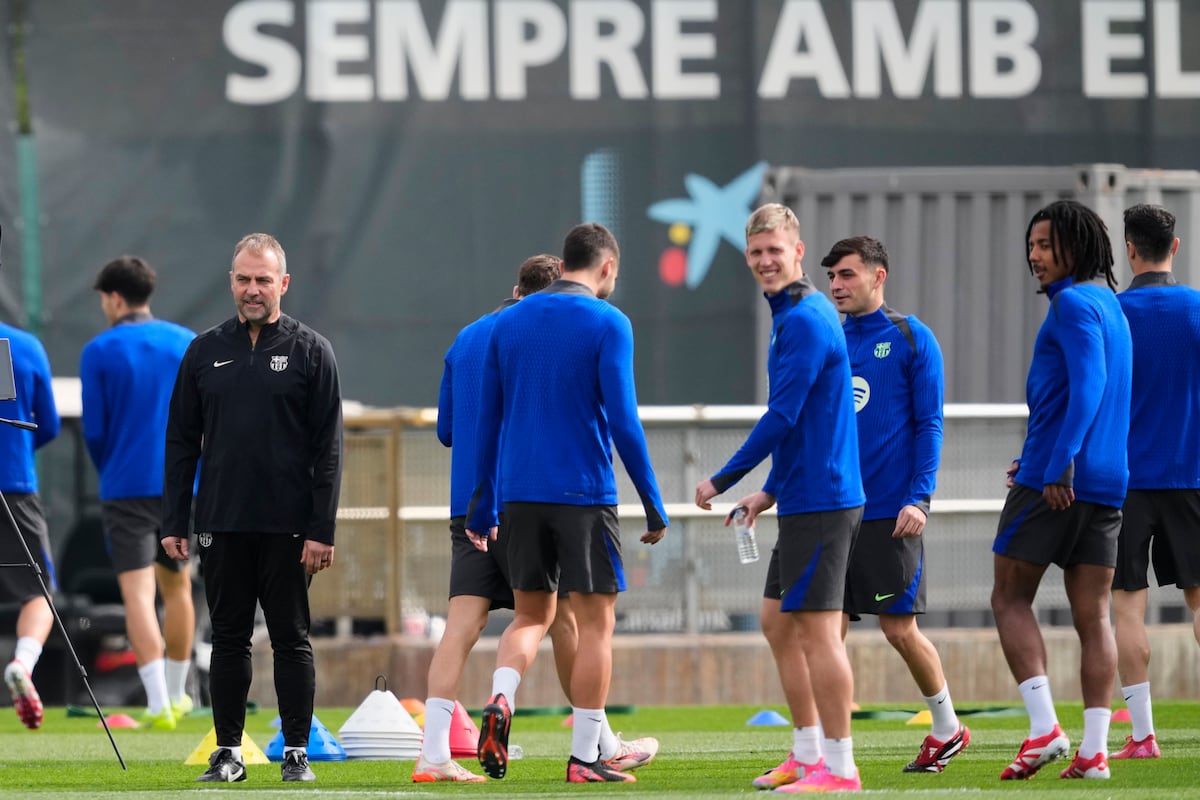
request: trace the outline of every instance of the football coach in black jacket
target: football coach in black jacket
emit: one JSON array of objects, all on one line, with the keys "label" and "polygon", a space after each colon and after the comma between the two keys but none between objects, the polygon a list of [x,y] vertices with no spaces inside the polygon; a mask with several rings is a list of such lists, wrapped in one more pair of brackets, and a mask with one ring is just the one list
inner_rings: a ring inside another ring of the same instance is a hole
[{"label": "football coach in black jacket", "polygon": [[230,278],[237,316],[199,335],[189,346],[180,367],[170,405],[165,448],[163,546],[170,557],[189,558],[188,526],[197,464],[200,476],[194,523],[212,629],[210,684],[217,749],[200,781],[234,782],[247,777],[241,750],[247,696],[251,681],[251,638],[257,601],[262,606],[274,654],[274,680],[285,746],[282,775],[284,781],[315,781],[306,757],[315,689],[308,592],[311,576],[332,565],[342,457],[342,423],[339,379],[332,347],[324,337],[279,310],[289,284],[284,248],[271,235],[256,233],[244,237],[235,247]]}]

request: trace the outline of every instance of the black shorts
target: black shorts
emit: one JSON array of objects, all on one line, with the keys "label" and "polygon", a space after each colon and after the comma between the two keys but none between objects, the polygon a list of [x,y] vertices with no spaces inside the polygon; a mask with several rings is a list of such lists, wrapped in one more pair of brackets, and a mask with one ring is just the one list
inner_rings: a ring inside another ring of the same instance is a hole
[{"label": "black shorts", "polygon": [[561,504],[509,502],[504,505],[499,536],[507,538],[505,552],[512,586],[515,590],[578,593],[614,593],[626,590],[626,581],[621,554],[618,517],[616,506],[581,506]]},{"label": "black shorts", "polygon": [[847,573],[844,610],[851,614],[922,614],[925,610],[924,536],[898,538],[891,536],[897,523],[895,518],[870,520],[862,522],[850,559],[850,565]]},{"label": "black shorts", "polygon": [[1121,525],[1122,514],[1119,508],[1076,500],[1068,509],[1056,511],[1050,508],[1042,492],[1016,483],[1009,491],[999,521],[997,534],[992,547],[994,554],[1042,565],[1053,563],[1062,568],[1083,564],[1112,567],[1116,564],[1117,540]]},{"label": "black shorts", "polygon": [[1135,591],[1148,588],[1148,568],[1152,562],[1159,587],[1173,583],[1182,590],[1200,586],[1200,489],[1179,489],[1175,490],[1129,490],[1123,509],[1123,521],[1118,541],[1117,558],[1113,589]]},{"label": "black shorts", "polygon": [[510,609],[514,607],[513,594],[508,582],[504,555],[506,539],[502,535],[495,541],[490,541],[487,553],[475,548],[465,532],[465,516],[456,516],[450,520],[451,547],[450,588],[449,597],[468,596],[487,598],[491,600],[491,609],[505,608]]},{"label": "black shorts", "polygon": [[162,497],[139,497],[104,501],[101,506],[101,520],[108,552],[116,574],[140,569],[156,564],[174,572],[180,572],[187,568],[187,562],[168,557],[161,544]]},{"label": "black shorts", "polygon": [[[50,548],[48,528],[38,495],[31,493],[12,493],[5,496],[24,542],[41,571],[47,589],[55,592],[57,585]],[[0,569],[0,598],[22,604],[42,595],[41,587],[33,570],[16,566]],[[26,565],[29,560],[6,515],[0,512],[0,564]]]},{"label": "black shorts", "polygon": [[848,509],[783,516],[778,517],[779,534],[770,558],[763,598],[780,600],[782,612],[842,610],[845,592],[845,584],[850,554],[860,527],[863,506]]}]

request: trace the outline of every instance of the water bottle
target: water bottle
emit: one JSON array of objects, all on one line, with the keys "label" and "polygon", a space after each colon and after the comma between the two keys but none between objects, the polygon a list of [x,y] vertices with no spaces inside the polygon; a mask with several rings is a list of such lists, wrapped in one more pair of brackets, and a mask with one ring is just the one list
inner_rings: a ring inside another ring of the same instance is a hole
[{"label": "water bottle", "polygon": [[759,561],[759,554],[753,525],[747,523],[748,510],[743,506],[738,506],[733,511],[731,517],[736,535],[737,549],[740,562],[745,565]]}]

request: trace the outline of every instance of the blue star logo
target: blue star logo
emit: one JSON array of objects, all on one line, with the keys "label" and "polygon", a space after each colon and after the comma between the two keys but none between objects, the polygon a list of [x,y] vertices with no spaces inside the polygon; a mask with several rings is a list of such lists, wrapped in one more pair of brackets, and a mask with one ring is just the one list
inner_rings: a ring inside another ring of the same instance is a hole
[{"label": "blue star logo", "polygon": [[723,238],[741,253],[745,245],[745,222],[751,211],[751,205],[760,194],[762,179],[768,165],[763,160],[742,173],[722,188],[700,174],[688,173],[683,182],[690,198],[674,198],[655,203],[646,211],[649,218],[673,226],[683,224],[691,227],[690,241],[688,245],[685,285],[691,290],[702,284]]}]

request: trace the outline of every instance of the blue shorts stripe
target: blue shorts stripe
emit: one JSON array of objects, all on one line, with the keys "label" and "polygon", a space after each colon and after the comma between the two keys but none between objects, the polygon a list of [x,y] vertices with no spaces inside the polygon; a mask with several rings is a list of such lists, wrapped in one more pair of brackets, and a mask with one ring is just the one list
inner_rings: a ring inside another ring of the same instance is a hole
[{"label": "blue shorts stripe", "polygon": [[617,584],[617,591],[622,592],[627,590],[626,577],[621,556],[615,545],[611,536],[606,536],[605,539],[606,546]]},{"label": "blue shorts stripe", "polygon": [[787,590],[781,599],[781,610],[786,612],[802,610],[803,602],[813,578],[822,552],[822,546],[819,542],[803,573]]},{"label": "blue shorts stripe", "polygon": [[902,594],[881,613],[902,615],[907,614],[913,614],[918,590],[920,586],[923,569],[924,554],[922,550],[914,576]]},{"label": "blue shorts stripe", "polygon": [[1037,502],[1031,502],[1024,507],[1014,518],[1009,524],[999,531],[996,537],[992,548],[994,553],[1000,555],[1005,555],[1007,551],[1012,538],[1023,523],[1029,513],[1035,506]]}]

